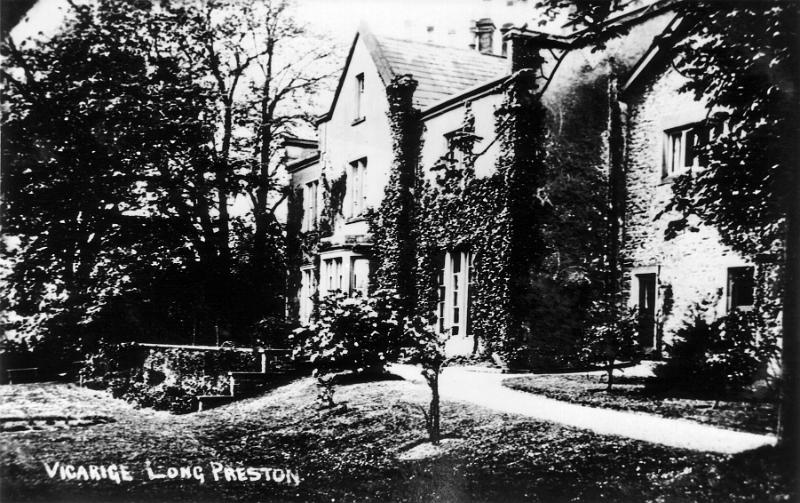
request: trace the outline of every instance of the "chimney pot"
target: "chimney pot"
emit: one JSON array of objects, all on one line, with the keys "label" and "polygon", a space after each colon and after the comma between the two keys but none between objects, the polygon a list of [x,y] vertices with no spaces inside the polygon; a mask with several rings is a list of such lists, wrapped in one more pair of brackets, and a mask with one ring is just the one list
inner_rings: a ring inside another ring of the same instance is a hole
[{"label": "chimney pot", "polygon": [[493,40],[496,27],[493,21],[489,18],[482,18],[475,22],[473,29],[473,33],[475,34],[476,45],[479,51],[484,54],[493,54]]}]

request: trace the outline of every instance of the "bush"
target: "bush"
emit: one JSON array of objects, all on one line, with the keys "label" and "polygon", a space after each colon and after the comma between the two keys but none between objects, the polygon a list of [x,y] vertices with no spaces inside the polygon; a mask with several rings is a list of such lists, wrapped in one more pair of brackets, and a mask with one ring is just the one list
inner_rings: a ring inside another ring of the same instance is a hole
[{"label": "bush", "polygon": [[641,358],[641,349],[637,339],[639,319],[637,309],[625,309],[620,307],[612,301],[594,301],[588,313],[587,322],[581,342],[581,360],[587,364],[601,365],[606,369],[608,389],[612,389],[614,364],[618,361],[634,361]]},{"label": "bush", "polygon": [[385,292],[379,291],[370,297],[357,296],[353,297],[337,292],[320,299],[315,317],[308,326],[296,329],[290,336],[295,359],[307,358],[311,363],[316,375],[347,370],[358,372],[383,372],[387,362],[397,356],[399,344],[399,325],[396,308],[397,298]]},{"label": "bush", "polygon": [[196,396],[208,394],[217,395],[227,393],[229,382],[227,376],[228,371],[256,370],[259,366],[255,354],[223,349],[219,351],[191,351],[179,349],[153,349],[147,352],[134,345],[117,345],[102,345],[98,353],[89,357],[81,372],[89,387],[108,389],[115,398],[122,398],[141,406],[178,413],[187,413],[196,409]]},{"label": "bush", "polygon": [[751,385],[770,360],[777,355],[777,346],[773,337],[765,330],[760,330],[763,325],[756,311],[735,310],[726,315],[710,322],[701,307],[696,306],[683,327],[676,333],[673,343],[667,346],[669,358],[665,364],[655,370],[655,378],[650,387],[660,391],[672,391],[720,397],[740,392]]}]

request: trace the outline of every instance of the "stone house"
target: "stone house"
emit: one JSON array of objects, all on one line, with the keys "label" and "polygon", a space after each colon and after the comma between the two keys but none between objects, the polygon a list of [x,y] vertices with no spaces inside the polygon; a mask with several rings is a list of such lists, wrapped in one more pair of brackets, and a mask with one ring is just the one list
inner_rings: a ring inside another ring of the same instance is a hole
[{"label": "stone house", "polygon": [[[296,267],[289,310],[304,324],[310,318],[315,297],[332,291],[363,292],[376,283],[407,291],[415,310],[432,318],[438,330],[449,333],[448,349],[451,354],[468,354],[484,343],[513,355],[517,346],[545,354],[579,329],[587,290],[614,288],[643,314],[640,341],[656,357],[695,303],[711,298],[716,314],[753,307],[759,278],[754,258],[742,257],[722,245],[715,230],[699,224],[669,241],[664,232],[671,216],[662,212],[671,195],[671,182],[678,173],[703,168],[695,147],[714,138],[715,128],[700,127],[707,114],[704,104],[679,91],[683,79],[670,65],[669,41],[681,32],[670,0],[660,0],[622,14],[610,22],[626,27],[625,34],[609,41],[601,51],[579,45],[569,29],[545,32],[504,25],[500,45],[492,21],[481,20],[474,26],[475,42],[471,48],[453,48],[376,36],[363,26],[354,39],[330,109],[318,122],[319,152],[289,163],[292,184]],[[370,227],[370,218],[383,211],[379,236]],[[390,219],[385,214],[388,200],[401,202]],[[387,247],[387,235],[405,242]],[[411,229],[395,228],[398,221],[410,222]],[[600,269],[611,272],[602,278],[595,273]],[[443,174],[456,180],[442,183]]]}]

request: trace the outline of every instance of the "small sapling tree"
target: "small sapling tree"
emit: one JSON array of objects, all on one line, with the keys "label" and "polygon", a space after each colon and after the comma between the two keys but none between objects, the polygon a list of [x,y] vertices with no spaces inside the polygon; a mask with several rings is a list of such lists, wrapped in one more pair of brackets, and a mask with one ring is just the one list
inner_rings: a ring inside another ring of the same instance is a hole
[{"label": "small sapling tree", "polygon": [[405,333],[410,350],[410,362],[422,365],[422,374],[431,390],[431,399],[428,410],[423,412],[430,441],[437,445],[441,437],[440,422],[440,409],[439,378],[446,361],[445,352],[445,342],[446,338],[436,333],[434,326],[426,322],[423,318],[417,316],[410,319],[406,325]]},{"label": "small sapling tree", "polygon": [[606,391],[611,391],[613,383],[613,375],[614,367],[617,361],[628,361],[638,359],[642,352],[637,340],[639,318],[635,309],[626,309],[617,305],[613,301],[599,300],[592,305],[584,335],[583,353],[586,360],[591,363],[602,365],[607,375],[607,386]]}]

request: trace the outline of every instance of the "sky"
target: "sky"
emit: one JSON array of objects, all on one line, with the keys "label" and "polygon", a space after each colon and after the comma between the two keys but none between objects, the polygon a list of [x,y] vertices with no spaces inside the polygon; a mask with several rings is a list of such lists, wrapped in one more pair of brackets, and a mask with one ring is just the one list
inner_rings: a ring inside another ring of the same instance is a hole
[{"label": "sky", "polygon": [[[298,18],[308,23],[310,28],[327,34],[337,43],[346,45],[354,34],[360,22],[364,21],[376,33],[448,45],[465,46],[471,42],[470,21],[486,17],[491,18],[498,27],[508,22],[520,25],[533,20],[535,0],[295,0]],[[64,10],[69,8],[67,0],[39,0],[29,12],[27,18],[11,31],[16,40],[35,36],[42,31],[46,36],[56,30],[60,24]]]}]

